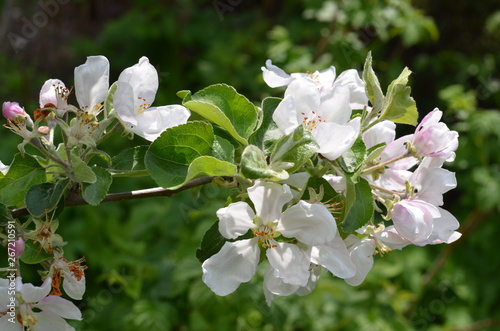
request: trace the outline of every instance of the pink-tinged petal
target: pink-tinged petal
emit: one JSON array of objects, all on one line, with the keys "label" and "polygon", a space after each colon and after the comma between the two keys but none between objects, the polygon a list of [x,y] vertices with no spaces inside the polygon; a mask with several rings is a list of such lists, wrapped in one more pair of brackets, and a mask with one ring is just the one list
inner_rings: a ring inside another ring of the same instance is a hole
[{"label": "pink-tinged petal", "polygon": [[438,207],[441,216],[434,219],[433,232],[429,238],[425,241],[418,243],[415,245],[423,246],[427,244],[438,244],[445,243],[449,244],[457,240],[461,237],[461,233],[456,231],[459,227],[459,223],[457,219],[448,211]]},{"label": "pink-tinged petal", "polygon": [[356,272],[355,276],[345,279],[346,283],[352,286],[357,286],[361,284],[364,280],[371,269],[374,263],[373,256],[376,246],[375,241],[370,238],[366,238],[360,239],[353,235],[349,235],[346,239],[346,244],[348,245],[348,249],[350,253],[351,259],[356,268]]},{"label": "pink-tinged petal", "polygon": [[80,280],[75,279],[71,274],[65,273],[64,276],[63,284],[63,288],[66,294],[71,298],[77,300],[81,300],[85,291],[86,287],[86,283],[85,276],[82,276]]},{"label": "pink-tinged petal", "polygon": [[23,283],[19,290],[21,293],[23,300],[28,303],[35,303],[41,300],[48,295],[51,290],[51,285],[52,279],[48,276],[40,287],[34,286],[30,283]]},{"label": "pink-tinged petal", "polygon": [[400,250],[410,244],[411,242],[401,236],[393,225],[387,227],[381,232],[374,234],[377,239],[387,246],[392,249],[396,249]]},{"label": "pink-tinged petal", "polygon": [[89,56],[84,64],[76,67],[74,71],[75,79],[75,95],[82,110],[91,112],[93,108],[104,101],[107,95],[109,86],[109,62],[107,58],[103,56]]},{"label": "pink-tinged petal", "polygon": [[118,79],[118,82],[125,82],[131,85],[134,92],[134,97],[136,106],[143,106],[140,108],[148,108],[153,103],[159,84],[157,70],[149,63],[149,59],[146,57],[141,57],[138,63],[133,66],[126,69],[121,73]]},{"label": "pink-tinged petal", "polygon": [[36,331],[74,331],[75,329],[71,326],[62,318],[56,315],[51,314],[43,312],[35,313],[38,320],[37,324],[35,326]]},{"label": "pink-tinged petal", "polygon": [[116,82],[117,88],[115,92],[113,102],[115,110],[120,120],[126,124],[129,129],[131,129],[137,125],[136,112],[135,107],[134,92],[132,87],[129,83],[125,82]]},{"label": "pink-tinged petal", "polygon": [[[0,330],[5,331],[23,331],[24,328],[20,325],[15,316],[13,317],[9,315],[9,314],[0,317]],[[14,322],[14,323],[11,322],[13,318]]]},{"label": "pink-tinged petal", "polygon": [[263,74],[263,78],[266,83],[269,87],[274,88],[289,85],[293,80],[293,78],[280,68],[272,64],[272,62],[269,58],[266,62],[266,67],[262,67]]},{"label": "pink-tinged petal", "polygon": [[329,160],[334,160],[341,156],[345,152],[350,149],[356,140],[359,133],[359,127],[360,119],[359,117],[352,120],[346,125],[341,125],[329,122],[325,123],[320,123],[312,133],[316,141],[320,147],[317,152],[321,154]]},{"label": "pink-tinged petal", "polygon": [[225,296],[235,291],[241,283],[247,282],[255,275],[259,261],[260,251],[258,245],[258,238],[253,238],[234,242],[226,242],[219,252],[208,259],[202,264],[203,274],[202,279],[209,288],[216,294],[220,296]]},{"label": "pink-tinged petal", "polygon": [[335,85],[345,86],[349,88],[350,92],[350,105],[351,109],[363,109],[364,106],[368,105],[368,98],[366,94],[365,88],[365,84],[360,77],[358,72],[354,69],[350,69],[341,73],[335,81]]},{"label": "pink-tinged petal", "polygon": [[23,108],[16,102],[4,102],[2,105],[2,115],[3,115],[5,119],[12,120],[16,119],[19,116],[25,116],[26,114]]},{"label": "pink-tinged petal", "polygon": [[457,183],[455,176],[455,173],[439,167],[430,167],[427,165],[431,162],[426,161],[433,158],[426,157],[410,178],[409,182],[414,186],[417,191],[415,195],[415,199],[422,200],[437,206],[443,205],[443,194],[456,187]]},{"label": "pink-tinged petal", "polygon": [[228,239],[234,239],[248,232],[248,230],[257,226],[252,222],[255,216],[254,212],[248,204],[240,201],[240,202],[233,203],[224,208],[219,209],[217,212],[217,216],[219,219],[219,231],[221,235]]},{"label": "pink-tinged petal", "polygon": [[82,316],[81,312],[75,304],[68,300],[62,298],[58,296],[51,295],[46,297],[36,304],[35,307],[41,309],[45,315],[52,314],[66,319],[81,320]]},{"label": "pink-tinged petal", "polygon": [[322,266],[328,269],[331,273],[340,278],[349,278],[355,276],[356,272],[356,268],[353,263],[349,252],[347,249],[346,245],[338,233],[337,234],[334,239],[329,243],[322,245],[315,246],[311,248],[311,262]]},{"label": "pink-tinged petal", "polygon": [[395,133],[396,125],[393,121],[384,120],[365,131],[362,136],[364,142],[367,149],[382,143],[389,144],[395,139]]},{"label": "pink-tinged petal", "polygon": [[160,134],[169,128],[186,123],[191,114],[189,110],[183,106],[179,105],[167,105],[169,106],[151,107],[136,115],[135,118],[137,122],[136,126],[131,128],[131,131],[150,141],[153,141],[160,136]]},{"label": "pink-tinged petal", "polygon": [[439,210],[434,206],[424,201],[418,200],[408,200],[404,199],[394,205],[393,209],[391,211],[391,216],[393,220],[395,228],[400,235],[413,243],[415,243],[426,240],[431,234],[433,230],[433,219],[440,216]]},{"label": "pink-tinged petal", "polygon": [[266,254],[271,266],[275,269],[275,276],[281,278],[286,283],[294,285],[306,286],[309,278],[309,270],[310,259],[307,253],[294,244],[278,242],[273,243],[277,246],[267,249]]},{"label": "pink-tinged petal", "polygon": [[275,183],[269,183],[261,181],[257,181],[254,185],[247,190],[250,199],[254,205],[256,214],[262,219],[264,225],[269,223],[278,221],[280,219],[283,208],[283,206],[293,198],[291,191],[288,185],[282,185]]},{"label": "pink-tinged petal", "polygon": [[286,237],[291,238],[295,238],[301,242],[308,245],[320,245],[332,241],[337,233],[337,226],[335,220],[330,212],[322,204],[311,204],[301,200],[295,205],[287,209],[283,214],[276,230],[280,232]]},{"label": "pink-tinged petal", "polygon": [[61,80],[57,79],[48,79],[43,85],[40,92],[39,99],[40,108],[44,108],[45,106],[46,105],[51,104],[57,107],[58,105],[57,98],[56,87],[60,87],[65,88],[65,85]]},{"label": "pink-tinged petal", "polygon": [[333,90],[330,98],[323,100],[318,113],[321,117],[321,119],[327,122],[332,122],[343,125],[347,123],[351,116],[352,112],[350,106],[349,107],[350,92],[348,88],[343,86],[336,86]]}]

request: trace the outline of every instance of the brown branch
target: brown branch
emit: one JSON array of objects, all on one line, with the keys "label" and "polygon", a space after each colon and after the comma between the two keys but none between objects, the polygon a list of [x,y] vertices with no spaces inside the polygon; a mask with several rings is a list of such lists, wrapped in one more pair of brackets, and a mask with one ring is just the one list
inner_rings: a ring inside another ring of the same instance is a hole
[{"label": "brown branch", "polygon": [[[180,188],[172,190],[159,187],[147,189],[132,191],[107,194],[105,198],[100,202],[102,203],[138,199],[163,196],[164,197],[169,197],[177,193],[196,187],[211,183],[215,177],[206,176],[204,177],[196,178],[189,181]],[[84,205],[88,204],[81,195],[73,194],[68,194],[65,200],[65,207]],[[29,215],[28,208],[24,207],[11,210],[12,218],[18,218]],[[226,176],[221,177],[226,180],[232,180],[234,177]]]}]

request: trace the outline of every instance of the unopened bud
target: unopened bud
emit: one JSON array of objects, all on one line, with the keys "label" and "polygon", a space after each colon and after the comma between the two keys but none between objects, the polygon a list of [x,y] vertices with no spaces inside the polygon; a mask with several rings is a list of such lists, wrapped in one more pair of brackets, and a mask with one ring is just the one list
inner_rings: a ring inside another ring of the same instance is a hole
[{"label": "unopened bud", "polygon": [[38,132],[42,134],[47,135],[50,133],[50,128],[47,126],[41,126],[38,128]]},{"label": "unopened bud", "polygon": [[16,241],[15,242],[15,254],[16,258],[20,258],[20,257],[24,251],[25,247],[25,245],[24,241],[21,237]]},{"label": "unopened bud", "polygon": [[18,116],[22,116],[26,114],[23,108],[16,102],[4,102],[2,106],[2,113],[4,117],[8,120],[13,120],[17,118]]}]

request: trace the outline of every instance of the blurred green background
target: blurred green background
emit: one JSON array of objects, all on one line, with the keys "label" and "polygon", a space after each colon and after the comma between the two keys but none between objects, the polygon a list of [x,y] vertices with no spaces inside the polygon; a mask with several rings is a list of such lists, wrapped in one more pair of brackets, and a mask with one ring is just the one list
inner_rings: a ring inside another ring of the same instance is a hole
[{"label": "blurred green background", "polygon": [[[372,51],[375,69],[384,88],[407,66],[414,72],[411,79],[412,93],[418,105],[421,118],[436,106],[444,111],[444,121],[461,135],[456,161],[447,167],[457,174],[458,188],[445,195],[445,207],[459,219],[463,236],[456,244],[407,248],[376,258],[374,267],[363,284],[356,288],[324,273],[315,291],[310,296],[277,298],[270,309],[264,302],[260,275],[227,297],[217,297],[201,282],[201,266],[194,256],[203,234],[216,219],[214,211],[223,206],[227,193],[209,186],[197,192],[184,192],[174,197],[105,204],[100,206],[67,208],[61,215],[59,233],[69,242],[64,251],[69,259],[87,257],[87,291],[82,302],[75,302],[83,311],[84,321],[72,323],[77,330],[459,330],[500,330],[500,256],[498,252],[500,189],[500,7],[498,0],[341,0],[333,1],[299,0],[127,1],[44,0],[38,1],[0,1],[0,101],[19,101],[29,112],[37,108],[39,88],[47,78],[59,78],[69,86],[73,84],[73,68],[85,62],[87,55],[105,55],[111,62],[111,81],[116,80],[121,70],[136,63],[144,54],[158,70],[161,84],[154,105],[177,103],[176,91],[186,89],[194,91],[214,83],[229,83],[255,103],[270,95],[281,96],[282,90],[269,88],[263,82],[260,68],[268,58],[289,72],[312,71],[334,65],[338,73],[349,68],[361,69],[368,51]],[[3,129],[1,134],[0,160],[7,164],[11,162],[20,138]],[[116,192],[155,186],[149,179],[115,179],[111,191]],[[103,148],[111,154],[143,141],[114,137]],[[37,282],[38,276],[26,265],[23,280]]]}]

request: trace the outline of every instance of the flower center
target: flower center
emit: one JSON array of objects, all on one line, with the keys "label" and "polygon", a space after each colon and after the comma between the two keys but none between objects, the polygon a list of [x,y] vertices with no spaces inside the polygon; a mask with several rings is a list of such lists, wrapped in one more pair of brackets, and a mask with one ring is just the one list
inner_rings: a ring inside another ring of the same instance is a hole
[{"label": "flower center", "polygon": [[137,98],[139,101],[139,103],[136,107],[135,111],[136,115],[138,115],[142,114],[145,110],[151,106],[151,103],[147,103],[146,99],[142,97],[138,96]]},{"label": "flower center", "polygon": [[307,114],[303,112],[301,113],[302,117],[302,123],[305,129],[309,131],[311,131],[315,130],[318,124],[322,122],[326,122],[326,121],[322,119],[320,115],[317,115],[315,111],[311,111],[311,117],[305,115]]},{"label": "flower center", "polygon": [[277,246],[272,242],[274,242],[274,238],[280,235],[279,232],[275,231],[273,227],[265,225],[261,225],[255,230],[254,231],[254,237],[259,237],[259,243],[265,248],[272,248]]}]

